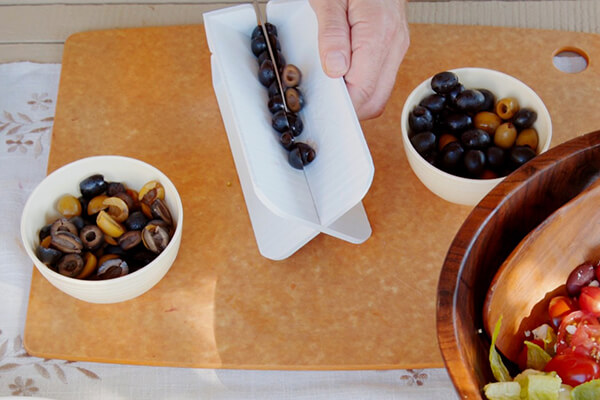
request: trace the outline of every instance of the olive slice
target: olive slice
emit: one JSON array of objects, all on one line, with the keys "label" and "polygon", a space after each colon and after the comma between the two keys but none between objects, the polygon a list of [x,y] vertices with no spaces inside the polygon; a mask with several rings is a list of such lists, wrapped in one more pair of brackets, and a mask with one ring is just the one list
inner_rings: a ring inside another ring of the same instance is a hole
[{"label": "olive slice", "polygon": [[131,249],[138,245],[141,241],[141,232],[137,230],[129,231],[124,234],[119,238],[118,243],[121,248],[126,251]]},{"label": "olive slice", "polygon": [[170,212],[165,202],[161,199],[158,198],[154,200],[151,206],[151,209],[153,217],[161,219],[169,225],[173,225],[173,220]]},{"label": "olive slice", "polygon": [[67,276],[72,277],[78,276],[83,270],[85,264],[83,258],[78,254],[67,254],[60,259],[57,265],[59,274]]},{"label": "olive slice", "polygon": [[301,81],[302,75],[300,69],[296,66],[292,64],[287,64],[283,69],[282,73],[282,77],[283,83],[286,87],[294,87],[298,85]]},{"label": "olive slice", "polygon": [[57,233],[51,236],[51,245],[55,248],[65,253],[80,253],[83,248],[83,244],[79,237],[72,233],[67,231],[58,231]]},{"label": "olive slice", "polygon": [[87,249],[94,250],[98,249],[104,242],[104,233],[95,225],[87,225],[82,228],[79,236],[83,244]]},{"label": "olive slice", "polygon": [[299,112],[303,108],[304,104],[304,97],[299,89],[294,87],[290,87],[285,89],[285,93],[286,103],[290,111],[295,112]]},{"label": "olive slice", "polygon": [[125,275],[129,273],[129,269],[127,263],[123,260],[119,258],[115,258],[104,261],[98,268],[97,275],[97,279],[103,280],[116,278]]},{"label": "olive slice", "polygon": [[170,240],[170,236],[168,231],[165,227],[155,224],[149,223],[144,228],[142,232],[142,240],[145,247],[151,251],[155,253],[161,253],[167,246]]}]

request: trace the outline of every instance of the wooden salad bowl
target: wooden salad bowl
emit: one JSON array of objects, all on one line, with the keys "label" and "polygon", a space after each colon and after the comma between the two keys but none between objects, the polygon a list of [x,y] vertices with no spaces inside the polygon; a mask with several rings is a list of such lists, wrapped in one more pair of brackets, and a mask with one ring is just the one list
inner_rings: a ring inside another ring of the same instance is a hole
[{"label": "wooden salad bowl", "polygon": [[[600,131],[595,131],[563,143],[538,156],[510,175],[496,187],[474,208],[457,233],[448,251],[439,279],[437,301],[437,332],[440,349],[448,372],[460,397],[464,399],[483,399],[482,389],[485,384],[494,381],[488,361],[490,341],[484,322],[484,305],[488,291],[498,271],[524,238],[556,211],[587,189],[598,192],[590,186],[600,177]],[[556,288],[541,286],[534,291],[521,290],[522,293],[514,293],[515,298],[553,290]],[[545,283],[553,286],[557,282]]]}]

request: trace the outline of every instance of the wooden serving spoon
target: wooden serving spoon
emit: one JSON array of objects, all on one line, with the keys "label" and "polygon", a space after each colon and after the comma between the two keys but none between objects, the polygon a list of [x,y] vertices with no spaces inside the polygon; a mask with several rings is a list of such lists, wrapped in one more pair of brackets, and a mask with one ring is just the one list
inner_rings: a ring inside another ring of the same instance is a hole
[{"label": "wooden serving spoon", "polygon": [[490,336],[498,319],[502,316],[502,323],[496,346],[509,360],[516,362],[525,338],[524,332],[532,330],[548,320],[547,310],[550,299],[556,295],[566,293],[565,284],[568,276],[575,267],[588,260],[598,260],[600,256],[600,178],[597,178],[581,193],[556,211],[524,238],[501,266],[493,280],[486,297],[483,310],[483,320],[486,331]]}]

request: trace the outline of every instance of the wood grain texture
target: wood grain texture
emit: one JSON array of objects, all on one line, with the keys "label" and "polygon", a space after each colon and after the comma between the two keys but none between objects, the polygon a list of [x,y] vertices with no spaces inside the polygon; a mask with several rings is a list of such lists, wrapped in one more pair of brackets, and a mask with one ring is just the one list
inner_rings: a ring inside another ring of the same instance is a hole
[{"label": "wood grain texture", "polygon": [[198,367],[301,369],[409,368],[438,367],[443,363],[436,339],[436,287],[446,251],[471,208],[448,203],[431,194],[413,174],[403,153],[399,119],[406,96],[418,83],[441,70],[465,66],[492,67],[513,75],[532,86],[547,104],[555,127],[553,145],[600,126],[600,117],[588,103],[599,95],[600,85],[590,85],[599,78],[594,65],[581,74],[567,75],[553,68],[550,55],[559,45],[574,42],[596,57],[600,44],[596,35],[494,28],[411,25],[413,43],[398,74],[398,80],[384,116],[362,124],[375,164],[375,179],[364,201],[374,235],[362,245],[352,245],[321,234],[289,259],[281,262],[268,261],[258,254],[211,83],[209,56],[202,25],[93,32],[75,35],[66,43],[49,164],[49,171],[76,159],[97,154],[117,154],[141,158],[165,172],[180,190],[186,216],[180,254],[164,280],[142,297],[119,305],[98,306],[82,303],[58,292],[34,271],[24,343],[31,353],[48,357],[125,363]]},{"label": "wood grain texture", "polygon": [[[489,337],[485,332],[482,314],[487,291],[498,269],[524,237],[553,213],[584,190],[600,177],[600,130],[573,139],[548,151],[511,175],[493,190],[471,213],[458,232],[450,247],[440,275],[437,309],[438,339],[447,369],[461,398],[470,399],[482,399],[482,388],[486,383],[494,381],[489,365],[488,354],[490,344]],[[531,284],[528,291],[537,291]]]}]

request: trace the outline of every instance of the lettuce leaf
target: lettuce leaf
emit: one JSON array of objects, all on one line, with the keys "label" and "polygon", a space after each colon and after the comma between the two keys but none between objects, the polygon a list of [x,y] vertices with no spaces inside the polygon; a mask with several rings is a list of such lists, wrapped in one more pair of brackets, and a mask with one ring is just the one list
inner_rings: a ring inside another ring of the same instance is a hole
[{"label": "lettuce leaf", "polygon": [[497,322],[494,329],[492,336],[491,344],[489,354],[489,359],[492,372],[495,378],[499,382],[507,382],[512,380],[509,372],[502,360],[501,356],[496,349],[495,344],[500,330],[502,319],[502,315]]},{"label": "lettuce leaf", "polygon": [[577,386],[572,389],[571,394],[571,398],[574,400],[595,400],[600,399],[600,379],[595,379]]},{"label": "lettuce leaf", "polygon": [[551,357],[546,351],[536,344],[528,341],[523,341],[527,348],[527,368],[532,368],[536,370],[543,371],[546,365],[551,359]]}]

